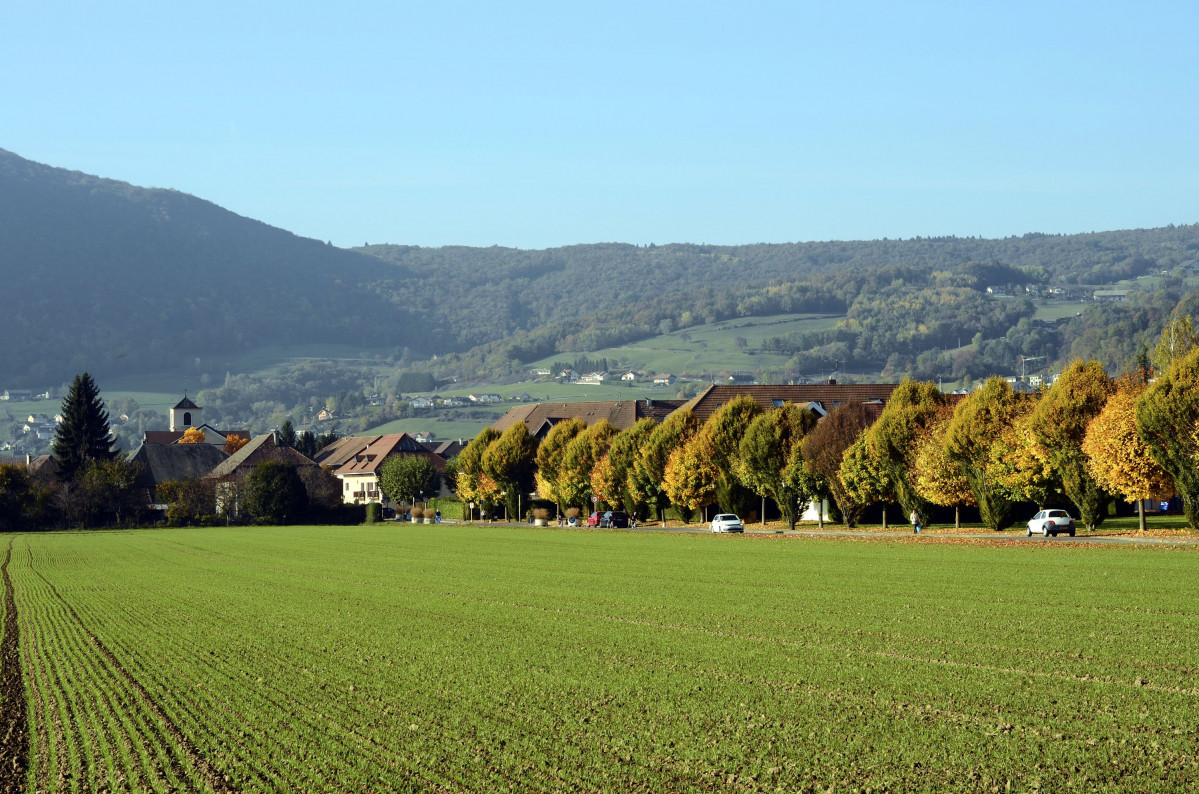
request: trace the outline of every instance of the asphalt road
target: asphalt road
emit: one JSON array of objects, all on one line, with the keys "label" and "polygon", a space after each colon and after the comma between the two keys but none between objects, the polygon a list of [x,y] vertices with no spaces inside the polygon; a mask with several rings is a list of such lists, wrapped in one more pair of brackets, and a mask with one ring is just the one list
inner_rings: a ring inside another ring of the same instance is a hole
[{"label": "asphalt road", "polygon": [[[1086,530],[1079,530],[1074,538],[1067,536],[1047,537],[1036,535],[1030,537],[1009,531],[1004,533],[984,532],[939,532],[935,529],[925,529],[918,537],[931,539],[948,538],[987,540],[1004,540],[1025,543],[1067,543],[1166,546],[1199,546],[1199,537],[1139,536],[1134,533],[1117,535],[1088,535]],[[910,538],[913,534],[910,529],[880,530],[814,529],[781,530],[756,528],[751,524],[746,527],[746,535],[776,535],[802,537],[890,538]],[[621,531],[652,531],[672,533],[710,533],[708,524],[676,525],[662,526],[656,522]],[[509,523],[510,527],[524,524]],[[502,521],[492,525],[505,525]]]}]

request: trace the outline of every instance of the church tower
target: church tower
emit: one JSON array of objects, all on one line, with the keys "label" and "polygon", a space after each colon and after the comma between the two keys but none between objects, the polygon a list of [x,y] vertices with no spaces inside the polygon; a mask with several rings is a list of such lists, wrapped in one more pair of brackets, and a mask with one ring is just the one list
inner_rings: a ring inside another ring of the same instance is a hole
[{"label": "church tower", "polygon": [[171,409],[169,418],[171,431],[185,431],[190,427],[194,427],[203,424],[201,417],[202,409],[185,396],[180,402]]}]

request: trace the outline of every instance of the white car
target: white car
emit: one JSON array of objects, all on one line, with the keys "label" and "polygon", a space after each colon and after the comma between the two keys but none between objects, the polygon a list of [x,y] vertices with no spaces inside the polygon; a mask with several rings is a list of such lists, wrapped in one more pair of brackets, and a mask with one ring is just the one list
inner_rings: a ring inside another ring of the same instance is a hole
[{"label": "white car", "polygon": [[1046,536],[1055,536],[1060,533],[1068,533],[1071,537],[1075,536],[1075,521],[1065,510],[1057,509],[1049,509],[1038,512],[1027,524],[1027,537],[1037,533]]},{"label": "white car", "polygon": [[716,533],[744,533],[744,527],[740,518],[734,514],[720,514],[715,516],[710,525],[711,532]]}]

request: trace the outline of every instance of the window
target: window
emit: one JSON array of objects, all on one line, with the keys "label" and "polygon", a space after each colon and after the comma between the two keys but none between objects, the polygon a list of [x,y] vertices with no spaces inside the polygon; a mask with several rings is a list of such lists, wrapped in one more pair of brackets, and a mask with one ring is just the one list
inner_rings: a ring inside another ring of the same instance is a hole
[{"label": "window", "polygon": [[185,412],[183,415],[183,422],[184,426],[191,426],[192,422],[191,412]]}]

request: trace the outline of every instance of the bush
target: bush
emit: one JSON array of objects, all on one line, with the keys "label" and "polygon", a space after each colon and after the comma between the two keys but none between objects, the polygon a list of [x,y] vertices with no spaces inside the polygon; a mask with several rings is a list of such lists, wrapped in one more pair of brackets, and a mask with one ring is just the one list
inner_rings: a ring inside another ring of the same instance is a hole
[{"label": "bush", "polygon": [[549,517],[549,510],[545,508],[536,508],[531,511],[534,519],[543,520],[547,520]]},{"label": "bush", "polygon": [[365,504],[365,523],[370,524],[379,523],[382,519],[382,504],[375,502]]},{"label": "bush", "polygon": [[465,520],[467,508],[463,503],[455,499],[443,497],[440,497],[429,500],[429,509],[435,511],[440,509],[443,519],[461,520]]},{"label": "bush", "polygon": [[413,519],[419,518],[423,518],[424,514],[424,508],[419,506],[415,506],[411,508],[411,515]]},{"label": "bush", "polygon": [[580,508],[576,507],[569,507],[565,509],[564,515],[568,518],[578,518],[581,516],[581,512]]}]

